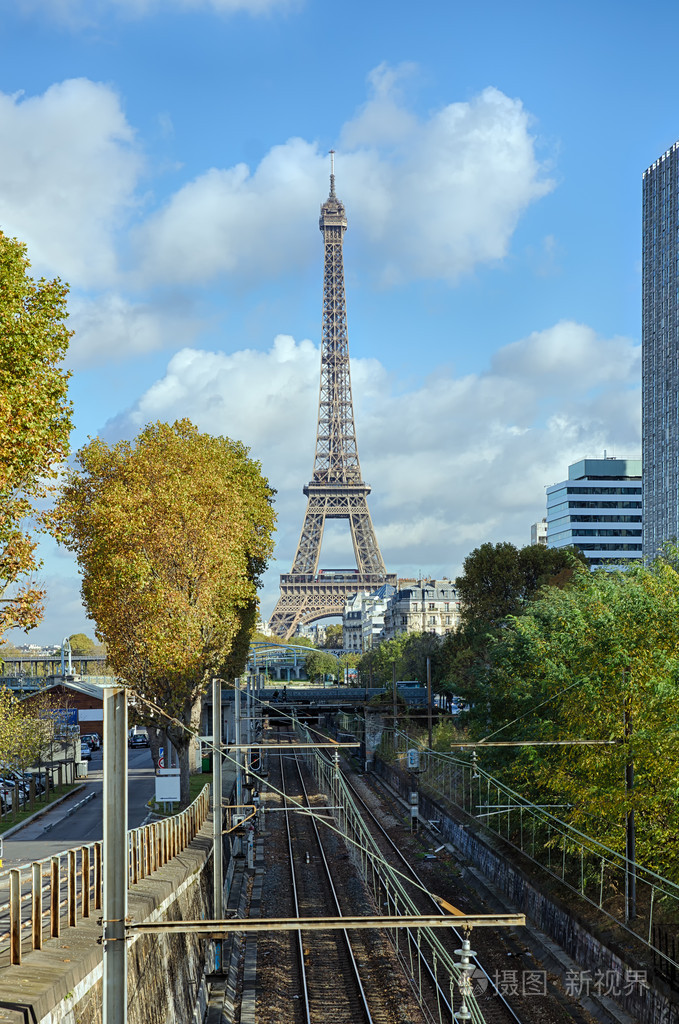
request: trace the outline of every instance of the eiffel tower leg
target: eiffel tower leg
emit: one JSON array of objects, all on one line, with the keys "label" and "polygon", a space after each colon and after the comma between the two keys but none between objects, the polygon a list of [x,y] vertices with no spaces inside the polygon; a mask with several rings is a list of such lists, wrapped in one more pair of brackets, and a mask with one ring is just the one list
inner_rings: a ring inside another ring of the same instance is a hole
[{"label": "eiffel tower leg", "polygon": [[373,526],[365,499],[360,508],[352,510],[349,518],[351,534],[358,570],[362,573],[376,573],[385,574],[386,570],[377,542]]},{"label": "eiffel tower leg", "polygon": [[[322,618],[342,615],[347,596],[356,591],[356,583],[347,580],[337,581],[331,577],[327,579],[320,577],[309,583],[305,577],[290,574],[281,576],[281,595],[277,603],[269,623],[271,631],[277,636],[287,640],[291,637],[299,624],[309,623]],[[388,578],[395,582],[395,576]]]},{"label": "eiffel tower leg", "polygon": [[302,620],[306,601],[305,595],[301,594],[294,595],[282,593],[277,602],[269,622],[269,627],[275,636],[287,640],[291,637]]},{"label": "eiffel tower leg", "polygon": [[323,496],[309,496],[307,508],[292,568],[292,573],[306,573],[316,575],[318,568],[325,522],[326,502]]}]

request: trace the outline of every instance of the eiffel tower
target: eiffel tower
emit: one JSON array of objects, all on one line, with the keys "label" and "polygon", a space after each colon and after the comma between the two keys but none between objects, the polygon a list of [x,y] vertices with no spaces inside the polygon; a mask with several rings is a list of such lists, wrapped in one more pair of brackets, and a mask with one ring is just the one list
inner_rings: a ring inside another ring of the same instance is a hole
[{"label": "eiffel tower", "polygon": [[[300,537],[291,572],[280,576],[280,596],[269,623],[274,634],[288,640],[298,625],[333,615],[342,615],[347,596],[361,590],[372,591],[386,583],[396,585],[396,575],[387,575],[367,505],[370,487],[362,481],[357,446],[351,388],[343,265],[343,236],[347,227],[346,210],[335,194],[334,151],[331,152],[330,195],[321,208],[319,224],[324,242],[323,321],[319,409],[314,467],[311,481],[303,489],[308,502]],[[356,563],[356,569],[326,570],[318,569],[325,519],[345,519],[349,521]]]}]

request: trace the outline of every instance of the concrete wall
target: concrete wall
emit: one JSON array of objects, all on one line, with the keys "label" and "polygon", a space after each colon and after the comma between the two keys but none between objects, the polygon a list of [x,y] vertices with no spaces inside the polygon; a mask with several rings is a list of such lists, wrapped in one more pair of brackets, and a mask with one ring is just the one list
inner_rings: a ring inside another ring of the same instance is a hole
[{"label": "concrete wall", "polygon": [[[7,967],[0,971],[0,1021],[7,1024],[101,1024],[103,963],[101,939],[100,911],[93,911],[92,917],[73,928],[62,927],[62,937],[45,941],[43,950],[27,953],[21,965]],[[128,966],[128,1024],[200,1024],[206,998],[204,974],[212,970],[212,947],[206,939],[189,936],[140,936],[129,945]],[[129,889],[129,916],[133,921],[213,918],[212,869],[212,821],[209,817],[202,830],[187,849],[168,864]]]},{"label": "concrete wall", "polygon": [[[505,893],[518,912],[523,912],[528,920],[554,941],[594,978],[597,972],[611,971],[624,980],[627,971],[645,970],[650,987],[643,989],[635,985],[633,991],[615,996],[615,1002],[639,1024],[679,1024],[679,997],[661,978],[654,976],[652,967],[635,959],[632,952],[614,951],[565,905],[540,891],[503,852],[501,841],[492,834],[482,832],[472,817],[464,826],[448,817],[445,807],[420,791],[419,806],[421,819],[440,820],[443,839],[457,848],[465,861],[477,867],[496,887]],[[410,777],[375,757],[374,770],[407,800],[411,787]],[[564,889],[565,900],[573,898],[568,889]]]}]

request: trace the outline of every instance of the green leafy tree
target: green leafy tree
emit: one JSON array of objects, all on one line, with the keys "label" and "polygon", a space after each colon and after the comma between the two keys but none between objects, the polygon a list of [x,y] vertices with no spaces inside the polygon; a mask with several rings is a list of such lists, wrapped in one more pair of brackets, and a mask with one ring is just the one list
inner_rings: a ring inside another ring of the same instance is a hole
[{"label": "green leafy tree", "polygon": [[258,611],[257,586],[272,550],[273,491],[242,443],[201,433],[186,419],[171,424],[150,423],[133,442],[122,441],[112,447],[97,438],[78,451],[76,468],[68,474],[52,519],[64,543],[77,555],[83,579],[82,594],[99,639],[106,642],[108,664],[139,693],[162,710],[148,721],[164,728],[180,756],[182,803],[189,795],[188,730],[197,729],[201,696],[214,676],[233,678],[243,670]]},{"label": "green leafy tree", "polygon": [[288,641],[279,641],[282,643],[288,643],[297,646],[312,648],[316,648],[317,646],[311,638],[304,636],[295,635]]},{"label": "green leafy tree", "polygon": [[545,585],[556,579],[563,585],[578,563],[586,566],[586,561],[580,552],[571,548],[549,548],[538,545],[529,545],[519,549],[507,541],[495,544],[485,543],[470,553],[463,563],[463,573],[455,582],[462,604],[462,618],[465,623],[481,619],[490,626],[497,624],[508,615],[520,613],[527,602]]},{"label": "green leafy tree", "polygon": [[360,674],[352,674],[351,670],[356,669],[360,660],[360,656],[356,653],[349,652],[340,656],[339,661],[341,677],[341,682],[346,681],[348,685],[358,685],[358,678]]},{"label": "green leafy tree", "polygon": [[0,691],[0,763],[22,770],[32,766],[46,750],[55,733],[55,718],[52,713],[54,698],[47,694],[32,698],[30,703],[21,700],[8,688],[2,687]]},{"label": "green leafy tree", "polygon": [[385,685],[392,682],[394,667],[396,667],[397,678],[403,678],[403,653],[408,634],[403,633],[372,648],[362,655],[357,666],[362,678],[366,685]]},{"label": "green leafy tree", "polygon": [[438,682],[441,674],[440,655],[442,638],[433,633],[426,632],[408,633],[403,644],[402,659],[402,666],[405,678],[416,680],[425,685],[427,681],[427,660],[429,657],[431,677],[433,685]]},{"label": "green leafy tree", "polygon": [[5,643],[0,649],[0,660],[7,658],[17,658],[21,657],[22,653],[17,647],[10,643]]},{"label": "green leafy tree", "polygon": [[320,649],[310,649],[305,659],[305,670],[309,679],[315,681],[322,681],[325,676],[330,675],[337,678],[339,669],[338,666],[338,661],[336,657]]},{"label": "green leafy tree", "polygon": [[341,623],[331,623],[326,627],[325,634],[325,638],[322,646],[327,649],[337,649],[343,647],[343,628]]},{"label": "green leafy tree", "polygon": [[[637,854],[639,861],[674,879],[679,873],[679,814],[675,797],[679,790],[679,574],[661,561],[651,569],[632,567],[621,573],[578,573],[569,588],[546,590],[525,615],[510,620],[494,651],[493,726],[506,722],[502,738],[599,739],[620,741],[612,746],[569,746],[554,748],[525,748],[515,757],[512,772],[514,779],[533,794],[544,794],[547,802],[573,803],[572,820],[588,834],[623,852],[625,813],[634,807],[637,827]],[[625,792],[625,764],[634,763],[635,782],[632,794]]]},{"label": "green leafy tree", "polygon": [[494,721],[491,652],[508,616],[522,614],[531,609],[531,603],[545,586],[564,587],[579,573],[588,573],[587,563],[581,553],[572,548],[552,549],[532,544],[519,549],[509,542],[495,544],[487,543],[471,552],[464,562],[464,573],[455,581],[462,603],[462,621],[459,629],[444,636],[437,652],[433,681],[438,692],[455,693],[472,704],[471,718],[477,720],[482,735],[488,732]]},{"label": "green leafy tree", "polygon": [[37,505],[50,493],[61,462],[67,454],[72,412],[67,396],[69,374],[61,366],[72,333],[66,327],[66,286],[59,281],[34,280],[28,275],[29,263],[24,245],[0,232],[0,638],[9,627],[33,628],[42,618],[44,592],[31,579],[41,564],[36,554],[36,542],[28,527]]},{"label": "green leafy tree", "polygon": [[72,654],[80,656],[88,656],[97,652],[97,645],[94,640],[83,633],[78,633],[69,637]]}]

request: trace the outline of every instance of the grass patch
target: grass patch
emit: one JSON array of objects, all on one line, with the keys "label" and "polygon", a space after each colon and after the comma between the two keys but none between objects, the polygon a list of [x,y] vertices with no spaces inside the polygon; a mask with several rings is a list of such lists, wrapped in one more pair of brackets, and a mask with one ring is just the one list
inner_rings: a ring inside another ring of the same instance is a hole
[{"label": "grass patch", "polygon": [[45,793],[35,799],[35,804],[32,811],[29,806],[16,813],[9,811],[0,816],[0,834],[5,830],[23,822],[34,814],[51,806],[57,799],[66,795],[82,785],[82,782],[70,784],[65,784],[60,787],[50,788],[49,798],[45,800]]}]

